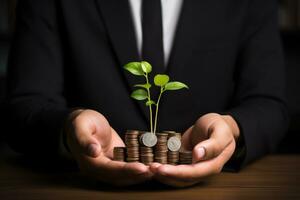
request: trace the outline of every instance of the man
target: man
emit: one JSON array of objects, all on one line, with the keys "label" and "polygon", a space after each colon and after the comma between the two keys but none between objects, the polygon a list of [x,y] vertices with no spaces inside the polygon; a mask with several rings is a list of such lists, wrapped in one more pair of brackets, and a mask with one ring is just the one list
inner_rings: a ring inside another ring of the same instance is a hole
[{"label": "man", "polygon": [[[185,186],[194,184],[213,174],[219,173],[225,165],[230,169],[237,169],[258,157],[275,149],[287,128],[287,115],[284,96],[284,67],[278,31],[276,1],[272,0],[263,1],[255,0],[201,1],[195,0],[175,1],[159,0],[129,1],[105,0],[87,1],[77,0],[53,1],[28,0],[19,2],[18,9],[17,26],[9,62],[9,94],[8,105],[12,131],[8,136],[10,143],[15,149],[25,153],[46,155],[67,150],[77,162],[81,170],[89,174],[95,179],[118,185],[126,185],[138,183],[153,178],[170,185]],[[138,163],[128,163],[111,161],[113,147],[125,145],[119,136],[127,129],[147,130],[147,110],[129,98],[132,83],[138,82],[121,68],[127,62],[147,59],[152,64],[155,72],[168,73],[173,79],[186,82],[190,89],[176,94],[170,93],[162,100],[159,130],[171,129],[184,132],[183,139],[183,146],[193,151],[193,166],[172,166],[155,163],[149,166]]]}]

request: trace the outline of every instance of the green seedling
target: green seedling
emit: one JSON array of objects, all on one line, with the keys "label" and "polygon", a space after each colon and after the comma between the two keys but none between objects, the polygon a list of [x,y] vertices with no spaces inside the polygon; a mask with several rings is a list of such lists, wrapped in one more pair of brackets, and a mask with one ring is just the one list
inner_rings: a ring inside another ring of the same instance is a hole
[{"label": "green seedling", "polygon": [[[181,82],[175,81],[170,82],[169,76],[165,74],[156,74],[153,81],[155,86],[160,87],[160,93],[158,97],[157,102],[151,99],[151,90],[152,85],[149,80],[149,75],[152,70],[151,64],[145,61],[140,62],[130,62],[123,67],[132,74],[136,76],[144,76],[146,83],[133,85],[137,89],[132,92],[131,97],[136,100],[141,101],[146,101],[145,105],[149,107],[150,129],[151,133],[156,133],[157,126],[158,120],[159,106],[163,93],[167,91],[171,91],[183,89],[185,88],[188,89],[187,85]],[[153,113],[152,106],[155,106],[155,110],[154,125],[153,122]]]}]

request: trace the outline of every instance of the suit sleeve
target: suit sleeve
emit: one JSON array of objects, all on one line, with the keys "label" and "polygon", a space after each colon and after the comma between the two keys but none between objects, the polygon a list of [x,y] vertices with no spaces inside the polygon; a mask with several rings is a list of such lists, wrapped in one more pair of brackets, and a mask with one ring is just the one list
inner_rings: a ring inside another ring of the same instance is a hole
[{"label": "suit sleeve", "polygon": [[[241,41],[240,52],[235,73],[235,82],[236,84],[234,102],[232,106],[227,113],[231,115],[237,122],[241,131],[241,140],[238,142],[244,145],[239,144],[236,154],[228,164],[230,167],[239,168],[267,153],[273,152],[284,135],[288,127],[288,115],[286,106],[285,91],[285,71],[284,62],[278,27],[278,22],[277,1],[273,0],[262,1],[256,0],[254,1],[249,1],[249,11],[247,20]],[[242,157],[237,155],[244,152]]]},{"label": "suit sleeve", "polygon": [[58,149],[61,129],[65,119],[70,111],[63,96],[64,92],[64,77],[62,41],[58,33],[59,27],[55,5],[53,0],[40,1],[38,0],[25,0],[18,1],[17,10],[17,16],[16,29],[9,57],[8,72],[8,86],[7,113],[9,121],[9,130],[7,134],[8,143],[16,150],[25,153],[35,154],[56,153]]}]

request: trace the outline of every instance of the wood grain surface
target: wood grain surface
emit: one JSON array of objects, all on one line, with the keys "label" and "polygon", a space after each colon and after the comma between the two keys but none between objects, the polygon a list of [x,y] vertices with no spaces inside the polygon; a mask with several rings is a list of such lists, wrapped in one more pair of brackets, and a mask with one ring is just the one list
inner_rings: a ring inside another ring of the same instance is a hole
[{"label": "wood grain surface", "polygon": [[132,199],[141,200],[154,199],[159,200],[174,199],[207,199],[211,200],[218,199],[228,199],[232,200],[237,199],[249,199],[253,200],[260,199],[268,200],[285,199],[300,199],[300,156],[296,155],[270,155],[255,162],[238,173],[228,173],[224,172],[190,188],[176,189],[168,187],[154,181],[149,182],[141,185],[122,188],[111,187],[100,183],[93,182],[84,178],[78,173],[76,169],[63,166],[58,163],[50,167],[47,163],[42,163],[36,160],[38,164],[34,164],[26,158],[19,157],[7,158],[3,159],[0,163],[0,200],[35,199],[57,199],[71,200],[84,199],[91,200],[95,199],[100,200],[105,200],[116,199],[121,200]]}]

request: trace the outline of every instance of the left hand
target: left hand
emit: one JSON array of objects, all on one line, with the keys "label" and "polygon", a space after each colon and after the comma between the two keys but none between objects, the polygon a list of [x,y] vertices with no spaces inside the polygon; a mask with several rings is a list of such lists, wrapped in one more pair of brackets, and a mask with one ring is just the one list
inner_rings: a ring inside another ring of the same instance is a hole
[{"label": "left hand", "polygon": [[179,165],[175,166],[171,165],[163,165],[158,163],[154,163],[149,167],[154,174],[154,178],[165,184],[177,187],[184,187],[193,185],[212,175],[220,173],[225,163],[230,159],[234,152],[236,145],[236,140],[239,136],[239,129],[237,124],[231,116],[226,115],[226,116],[214,113],[210,113],[203,116],[196,121],[195,125],[189,128],[182,136],[182,148],[185,150],[193,150],[193,165]]}]

